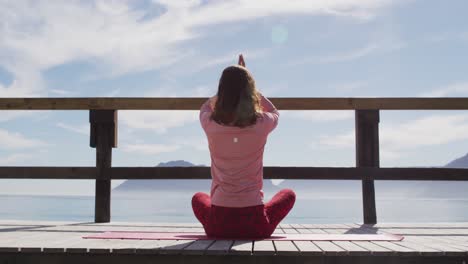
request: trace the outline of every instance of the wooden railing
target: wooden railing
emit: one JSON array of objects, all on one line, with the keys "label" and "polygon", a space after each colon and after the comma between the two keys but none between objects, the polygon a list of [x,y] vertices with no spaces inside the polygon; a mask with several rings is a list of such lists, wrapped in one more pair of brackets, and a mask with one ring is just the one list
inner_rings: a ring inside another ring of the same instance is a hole
[{"label": "wooden railing", "polygon": [[[90,146],[96,148],[96,167],[0,167],[0,178],[43,179],[96,179],[95,212],[95,222],[109,222],[111,218],[110,212],[112,179],[210,179],[210,167],[112,167],[112,148],[117,147],[117,110],[198,110],[206,98],[0,98],[0,110],[90,110]],[[468,169],[434,168],[379,168],[379,110],[468,110],[468,98],[269,98],[279,110],[355,110],[356,148],[356,167],[345,168],[335,167],[264,167],[264,178],[269,179],[362,180],[363,209],[364,223],[372,224],[377,222],[375,198],[374,180],[418,180],[441,181],[468,181]]]}]

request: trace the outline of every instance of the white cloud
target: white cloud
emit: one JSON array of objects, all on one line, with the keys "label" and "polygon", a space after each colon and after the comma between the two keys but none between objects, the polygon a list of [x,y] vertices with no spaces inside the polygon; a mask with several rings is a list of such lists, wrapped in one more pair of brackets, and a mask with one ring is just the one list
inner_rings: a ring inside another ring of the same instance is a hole
[{"label": "white cloud", "polygon": [[[217,23],[240,21],[245,20],[270,16],[291,14],[318,15],[348,16],[354,18],[367,20],[372,18],[382,9],[390,6],[398,1],[382,0],[323,0],[319,1],[299,0],[293,1],[271,0],[258,0],[254,1],[248,0],[232,0],[228,1],[221,1],[210,4],[202,8],[198,6],[196,11],[192,14],[191,21],[193,25],[207,25]],[[200,1],[190,1],[191,5],[187,5],[194,9]],[[186,6],[180,9],[186,9]]]},{"label": "white cloud", "polygon": [[[147,130],[162,134],[166,133],[168,129],[179,127],[183,127],[185,125],[199,120],[199,111],[181,110],[123,110],[118,113],[119,122],[127,129],[131,132],[134,130]],[[177,97],[184,96],[177,93],[170,89],[158,88],[159,89],[149,91],[143,95],[145,97]],[[198,96],[206,96],[209,94],[209,90],[207,86],[198,86],[192,91],[185,91],[189,93],[189,97]]]},{"label": "white cloud", "polygon": [[0,149],[18,149],[35,148],[42,147],[47,145],[46,143],[40,140],[33,139],[27,138],[19,133],[10,132],[6,130],[2,129],[0,129]]},{"label": "white cloud", "polygon": [[[40,95],[42,90],[44,86],[43,80],[38,71],[31,66],[24,67],[19,65],[13,65],[10,67],[6,66],[14,75],[14,79],[11,84],[7,86],[0,84],[0,97],[36,97]],[[3,54],[2,49],[3,49],[1,39],[0,40],[0,67],[3,63],[2,58]],[[0,16],[1,18],[1,11]],[[1,35],[1,29],[0,32]]]},{"label": "white cloud", "polygon": [[134,129],[151,130],[158,133],[165,133],[168,129],[178,127],[184,126],[184,125],[198,120],[198,113],[193,111],[171,110],[160,110],[156,111],[146,110],[134,110],[130,111],[119,111],[119,118],[120,122],[129,128]]},{"label": "white cloud", "polygon": [[[164,67],[192,54],[190,50],[179,45],[190,39],[202,37],[196,28],[228,22],[251,20],[268,16],[285,15],[292,14],[346,16],[359,19],[370,19],[380,11],[393,5],[395,1],[385,0],[340,0],[314,1],[302,0],[298,1],[262,0],[255,1],[235,0],[212,2],[205,3],[201,1],[175,1],[161,0],[146,4],[153,6],[137,7],[133,1],[97,1],[1,1],[0,6],[0,15],[2,22],[0,29],[0,65],[12,74],[15,80],[9,87],[0,87],[0,96],[33,96],[42,95],[46,92],[43,84],[42,71],[66,63],[78,61],[87,61],[95,64],[102,74],[118,75],[123,73],[134,72]],[[156,16],[149,16],[148,10],[159,9],[161,14]],[[223,60],[210,62],[215,64],[224,63],[227,59]]]},{"label": "white cloud", "polygon": [[127,143],[122,146],[122,150],[125,152],[154,155],[162,153],[174,152],[180,148],[180,146],[176,145],[153,144],[131,144]]},{"label": "white cloud", "polygon": [[74,92],[58,89],[51,89],[48,91],[52,94],[50,95],[54,94],[60,96],[67,96],[76,95],[76,93]]},{"label": "white cloud", "polygon": [[0,122],[4,122],[16,119],[22,117],[32,116],[33,115],[38,113],[36,112],[27,111],[17,110],[0,110]]},{"label": "white cloud", "polygon": [[86,124],[77,126],[67,124],[60,122],[56,124],[56,126],[73,132],[76,133],[88,136],[89,138],[90,132],[90,124]]},{"label": "white cloud", "polygon": [[318,57],[317,63],[330,63],[348,61],[354,60],[368,55],[374,52],[378,49],[378,47],[375,43],[371,43],[361,48],[353,50],[339,54],[335,54],[319,58]]},{"label": "white cloud", "polygon": [[468,82],[460,82],[452,84],[434,90],[427,93],[422,94],[419,96],[426,97],[439,97],[456,96],[467,95],[468,93]]},{"label": "white cloud", "polygon": [[[380,144],[381,153],[390,158],[395,158],[405,151],[427,146],[441,145],[463,140],[468,140],[468,115],[457,114],[459,115],[435,115],[413,120],[403,123],[382,123],[379,130]],[[332,148],[351,148],[355,146],[355,135],[353,131],[344,134],[327,136],[322,136],[313,147]]]},{"label": "white cloud", "polygon": [[285,64],[288,67],[292,66],[296,66],[306,64],[325,64],[332,63],[349,61],[357,59],[368,55],[376,51],[378,47],[375,43],[371,43],[361,48],[343,52],[338,52],[334,54],[322,56],[322,55],[319,56],[303,58],[291,60],[291,61]]},{"label": "white cloud", "polygon": [[[263,57],[270,53],[271,49],[267,48],[263,48],[265,49],[231,51],[225,54],[216,57],[208,58],[204,58],[199,56],[193,61],[186,63],[182,66],[178,64],[176,66],[178,75],[185,74],[192,74],[211,68],[221,66],[225,67],[238,63],[238,54],[243,54],[247,67],[249,64],[249,62],[255,59]],[[187,65],[190,67],[183,67]]]},{"label": "white cloud", "polygon": [[354,118],[354,111],[329,110],[310,110],[306,111],[284,111],[283,116],[290,117],[303,120],[318,122],[337,121],[344,120],[348,120]]},{"label": "white cloud", "polygon": [[354,131],[352,131],[347,133],[338,135],[328,135],[322,136],[319,138],[317,143],[313,143],[310,145],[314,147],[331,148],[347,148],[354,147],[355,143],[355,135]]},{"label": "white cloud", "polygon": [[446,144],[447,143],[468,139],[468,115],[461,115],[435,115],[422,118],[398,125],[394,124],[382,124],[381,133],[380,131],[383,146],[393,149],[415,148],[425,146]]},{"label": "white cloud", "polygon": [[354,81],[350,82],[338,83],[332,85],[332,88],[341,93],[352,92],[353,90],[353,92],[363,87],[368,86],[367,82],[359,81]]},{"label": "white cloud", "polygon": [[0,165],[9,166],[21,164],[27,161],[32,158],[32,155],[28,154],[16,153],[17,154],[12,154],[4,157],[0,157]]},{"label": "white cloud", "polygon": [[359,48],[354,49],[342,52],[337,52],[333,54],[316,56],[314,57],[295,59],[285,64],[287,67],[300,65],[307,64],[326,64],[344,62],[351,61],[365,57],[377,53],[384,53],[394,51],[403,48],[406,44],[400,40],[393,40],[384,38],[381,40],[373,41]]},{"label": "white cloud", "polygon": [[194,148],[195,149],[199,151],[207,151],[208,149],[208,141],[206,137],[202,137],[204,138],[176,138],[172,139],[172,142],[181,146]]}]

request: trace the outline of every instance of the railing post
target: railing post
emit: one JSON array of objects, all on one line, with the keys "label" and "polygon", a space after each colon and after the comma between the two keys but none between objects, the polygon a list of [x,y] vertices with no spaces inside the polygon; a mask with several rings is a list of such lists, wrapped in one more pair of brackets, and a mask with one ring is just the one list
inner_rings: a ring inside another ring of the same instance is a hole
[{"label": "railing post", "polygon": [[90,110],[90,146],[96,149],[96,166],[99,171],[96,179],[95,190],[95,222],[97,223],[110,222],[111,198],[111,177],[104,171],[112,166],[112,148],[117,146],[117,110]]},{"label": "railing post", "polygon": [[[356,167],[379,167],[379,126],[378,128],[379,120],[379,110],[356,110],[355,113],[356,141]],[[377,223],[374,181],[373,179],[362,179],[362,185],[363,207],[364,224],[373,224]]]}]

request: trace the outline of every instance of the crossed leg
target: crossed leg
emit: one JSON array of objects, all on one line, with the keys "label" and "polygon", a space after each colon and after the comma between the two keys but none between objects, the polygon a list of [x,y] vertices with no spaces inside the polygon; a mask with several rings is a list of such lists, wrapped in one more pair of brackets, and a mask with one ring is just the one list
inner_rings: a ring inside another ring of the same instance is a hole
[{"label": "crossed leg", "polygon": [[290,211],[294,205],[296,197],[295,193],[290,189],[283,189],[276,193],[269,202],[265,204],[265,211],[270,223],[269,230],[271,231],[270,236],[272,232],[273,233],[276,227],[286,216]]}]

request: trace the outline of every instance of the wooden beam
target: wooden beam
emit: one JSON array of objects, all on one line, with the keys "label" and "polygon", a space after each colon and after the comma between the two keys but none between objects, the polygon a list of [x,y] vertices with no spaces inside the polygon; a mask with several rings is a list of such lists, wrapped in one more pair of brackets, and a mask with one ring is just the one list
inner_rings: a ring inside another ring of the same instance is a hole
[{"label": "wooden beam", "polygon": [[0,167],[0,179],[90,179],[96,179],[98,171],[95,167]]},{"label": "wooden beam", "polygon": [[[173,98],[175,97],[143,98],[126,98],[122,97],[114,98],[103,98],[0,98],[0,110],[82,110],[99,109],[103,110],[107,109],[130,110],[199,110],[203,102],[208,99],[205,97],[185,97]],[[283,98],[273,97],[269,98],[279,110],[357,110],[361,109],[400,110],[468,110],[468,98],[356,98],[305,98],[301,97]]]},{"label": "wooden beam", "polygon": [[[356,138],[356,167],[360,168],[365,167],[369,167],[378,168],[379,166],[379,110],[356,110],[355,116]],[[362,180],[363,213],[364,217],[364,224],[373,224],[377,223],[374,180],[369,178]]]},{"label": "wooden beam", "polygon": [[[468,181],[468,169],[438,168],[365,168],[343,167],[264,167],[264,179],[319,180],[360,180],[364,179],[385,180],[397,180],[402,181],[406,180],[429,181]],[[103,170],[107,176],[117,180],[128,179],[211,179],[210,172],[210,167],[114,167]],[[88,180],[96,179],[99,171],[94,167],[0,167],[0,179],[90,179]]]},{"label": "wooden beam", "polygon": [[112,147],[116,146],[116,134],[117,110],[90,110],[91,135],[91,146],[95,145],[96,151],[96,167],[98,171],[95,187],[95,222],[97,223],[110,222],[111,200],[111,179],[110,175],[105,173],[106,169],[110,168],[112,163]]}]

